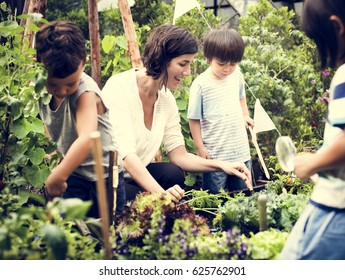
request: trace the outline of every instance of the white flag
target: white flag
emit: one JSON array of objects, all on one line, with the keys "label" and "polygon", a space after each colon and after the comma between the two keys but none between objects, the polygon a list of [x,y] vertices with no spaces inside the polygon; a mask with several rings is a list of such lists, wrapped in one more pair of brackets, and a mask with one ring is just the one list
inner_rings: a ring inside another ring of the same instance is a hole
[{"label": "white flag", "polygon": [[[110,8],[117,9],[118,7],[118,0],[98,0],[97,5],[98,11],[100,12],[106,9],[112,9]],[[134,6],[135,2],[135,0],[128,0],[128,3],[129,7],[130,7]]]},{"label": "white flag", "polygon": [[259,99],[256,99],[256,101],[254,109],[254,125],[253,129],[250,129],[251,134],[252,138],[252,141],[256,149],[259,159],[260,162],[264,170],[267,179],[270,179],[270,176],[264,161],[258,144],[256,135],[257,133],[271,130],[275,129],[278,131],[276,127],[267,113],[261,105]]},{"label": "white flag", "polygon": [[277,130],[276,126],[275,126],[270,117],[269,117],[267,113],[261,105],[261,104],[258,98],[256,101],[254,111],[254,124],[253,131],[255,134],[261,132],[267,131],[275,129]]},{"label": "white flag", "polygon": [[255,132],[254,134],[253,129],[249,128],[252,138],[252,142],[254,145],[258,155],[259,161],[260,162],[262,167],[263,167],[264,172],[267,179],[270,179],[270,176],[267,168],[263,159],[263,157],[261,151],[257,142],[257,138]]},{"label": "white flag", "polygon": [[175,24],[176,19],[182,15],[186,13],[190,10],[196,7],[200,7],[200,5],[198,1],[196,0],[176,0],[175,5],[175,9],[174,13],[173,24]]}]

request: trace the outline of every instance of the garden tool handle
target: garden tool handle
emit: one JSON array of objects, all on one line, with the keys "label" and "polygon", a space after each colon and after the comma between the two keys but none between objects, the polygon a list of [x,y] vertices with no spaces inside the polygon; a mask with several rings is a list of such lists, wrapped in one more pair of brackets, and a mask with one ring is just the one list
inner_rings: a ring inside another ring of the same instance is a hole
[{"label": "garden tool handle", "polygon": [[113,203],[113,214],[115,217],[116,213],[117,189],[119,181],[119,168],[117,164],[118,151],[114,151],[114,164],[112,168],[113,171],[112,174],[113,177],[112,178],[113,186],[112,184],[113,190],[113,198],[114,196]]}]

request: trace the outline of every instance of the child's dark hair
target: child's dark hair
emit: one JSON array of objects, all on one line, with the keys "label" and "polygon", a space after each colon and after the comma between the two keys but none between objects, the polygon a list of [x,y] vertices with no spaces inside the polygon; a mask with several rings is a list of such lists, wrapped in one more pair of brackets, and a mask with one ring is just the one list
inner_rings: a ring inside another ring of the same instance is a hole
[{"label": "child's dark hair", "polygon": [[167,72],[167,67],[172,59],[185,54],[196,54],[198,51],[198,40],[194,37],[190,31],[175,25],[169,24],[164,24],[154,29],[146,42],[145,49],[142,56],[143,64],[147,71],[147,75],[151,76],[155,79],[162,77],[162,85],[166,85],[168,79]]},{"label": "child's dark hair", "polygon": [[[327,68],[328,66],[334,68],[340,60],[345,60],[345,50],[338,50],[339,45],[337,31],[338,33],[338,28],[335,23],[331,19],[332,15],[338,16],[345,24],[345,4],[344,0],[305,0],[303,5],[301,18],[302,20],[302,29],[306,34],[310,38],[316,43],[321,61],[321,69]],[[342,53],[339,58],[340,51]]]},{"label": "child's dark hair", "polygon": [[245,45],[242,37],[237,31],[233,29],[223,28],[219,28],[210,31],[206,36],[204,41],[203,50],[205,58],[209,60],[216,59],[223,62],[238,63],[242,60],[245,48]]},{"label": "child's dark hair", "polygon": [[57,78],[64,78],[70,75],[76,71],[81,63],[85,63],[87,53],[84,36],[80,28],[73,23],[68,21],[53,21],[43,26],[36,35],[35,47],[36,49],[37,61],[43,63],[48,73],[48,75]]}]

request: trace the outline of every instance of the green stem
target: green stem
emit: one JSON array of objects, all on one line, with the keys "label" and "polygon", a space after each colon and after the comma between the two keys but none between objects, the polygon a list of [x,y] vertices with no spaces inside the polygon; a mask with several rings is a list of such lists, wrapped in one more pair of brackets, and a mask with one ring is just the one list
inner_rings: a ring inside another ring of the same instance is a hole
[{"label": "green stem", "polygon": [[180,205],[184,204],[189,203],[196,200],[212,196],[216,197],[214,196],[221,197],[225,197],[224,195],[220,194],[209,194],[207,195],[201,196],[190,199],[180,203]]},{"label": "green stem", "polygon": [[207,210],[208,209],[212,209],[212,210],[214,209],[216,212],[217,208],[197,208],[193,208],[194,211],[203,211],[207,213],[211,214],[215,216],[217,216],[217,214],[211,211]]}]

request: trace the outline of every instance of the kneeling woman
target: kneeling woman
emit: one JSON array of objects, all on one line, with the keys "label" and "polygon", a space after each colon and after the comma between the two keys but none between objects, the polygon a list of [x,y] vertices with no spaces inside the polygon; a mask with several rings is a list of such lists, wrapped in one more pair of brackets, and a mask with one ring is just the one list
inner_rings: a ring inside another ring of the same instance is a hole
[{"label": "kneeling woman", "polygon": [[[175,90],[180,84],[182,79],[191,73],[190,66],[198,50],[198,41],[189,31],[174,25],[166,24],[155,28],[147,41],[143,55],[144,69],[132,69],[113,76],[106,83],[102,91],[103,95],[110,110],[110,119],[114,128],[114,138],[119,154],[123,161],[123,165],[127,174],[126,183],[126,192],[128,201],[134,199],[136,194],[141,191],[158,192],[168,192],[176,203],[184,196],[184,171],[195,172],[204,172],[223,171],[231,175],[236,175],[249,183],[251,179],[249,170],[241,163],[235,163],[201,158],[196,155],[187,152],[181,130],[179,111],[176,102],[170,90]],[[171,162],[154,162],[154,158],[162,143]]]}]

